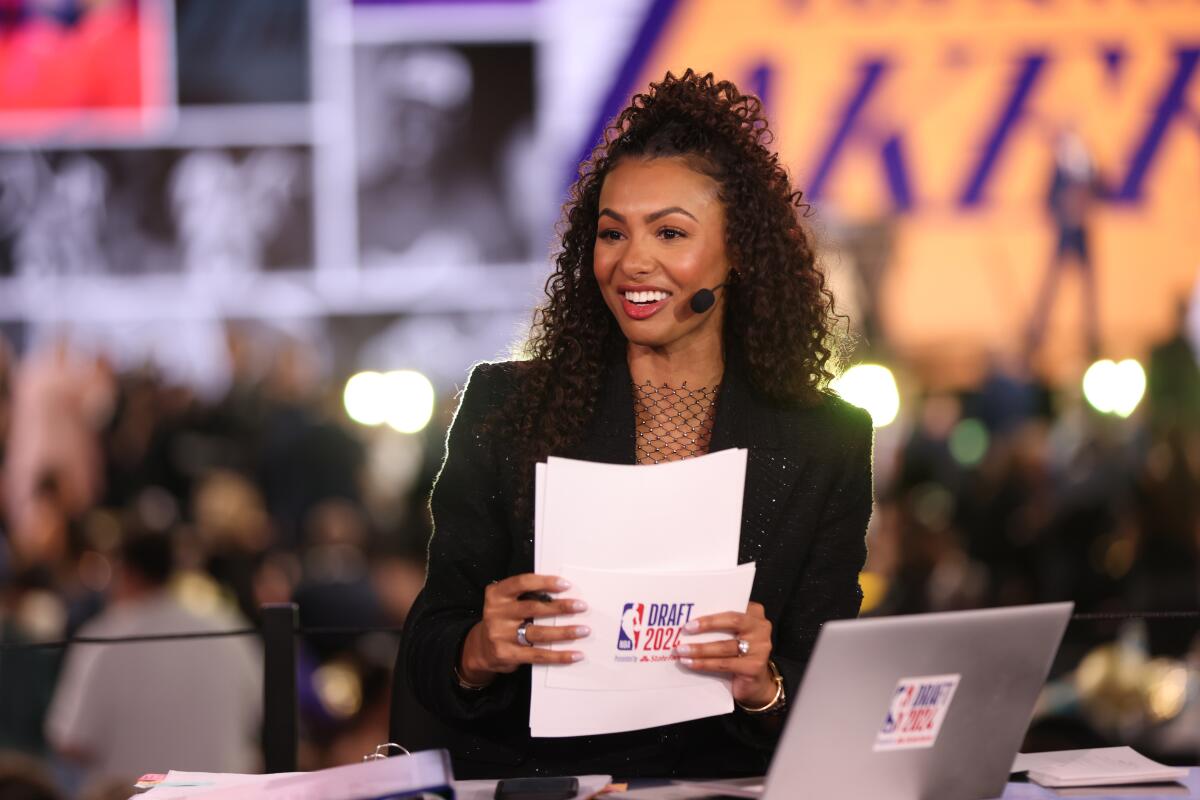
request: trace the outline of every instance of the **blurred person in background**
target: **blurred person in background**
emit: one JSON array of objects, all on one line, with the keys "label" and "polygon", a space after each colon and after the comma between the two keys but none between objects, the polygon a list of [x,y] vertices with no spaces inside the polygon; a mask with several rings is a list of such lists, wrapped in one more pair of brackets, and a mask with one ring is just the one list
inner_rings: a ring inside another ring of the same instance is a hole
[{"label": "blurred person in background", "polygon": [[0,751],[0,800],[65,800],[40,762],[23,755]]},{"label": "blurred person in background", "polygon": [[[119,777],[131,782],[144,772],[174,769],[225,772],[254,772],[259,766],[258,736],[261,708],[261,653],[252,637],[228,637],[146,644],[75,645],[69,651],[46,723],[47,740],[64,759],[82,765],[88,781]],[[164,534],[138,533],[124,541],[106,610],[79,631],[82,636],[112,637],[227,630],[245,627],[245,621],[226,613],[199,614],[183,606],[168,590],[175,568],[172,540]]]},{"label": "blurred person in background", "polygon": [[48,480],[52,481],[63,508],[71,518],[77,518],[99,501],[102,489],[102,457],[98,432],[111,415],[114,387],[111,369],[103,358],[88,359],[72,353],[64,335],[51,346],[28,355],[18,367],[14,381],[10,428],[5,455],[3,482],[12,548],[17,557],[35,560],[48,556],[38,549],[47,543],[38,539],[35,518],[38,500]]},{"label": "blurred person in background", "polygon": [[342,423],[340,395],[327,389],[321,380],[318,352],[313,345],[300,341],[288,341],[273,362],[264,387],[267,406],[255,478],[262,490],[269,513],[276,526],[277,543],[286,548],[294,549],[302,545],[305,521],[309,512],[324,500],[338,497],[359,504],[362,493],[362,472],[366,459],[365,448],[359,439],[347,431]]},{"label": "blurred person in background", "polygon": [[1081,135],[1068,126],[1059,132],[1054,140],[1052,173],[1047,195],[1047,206],[1054,226],[1056,239],[1055,249],[1048,265],[1026,330],[1025,351],[1027,363],[1041,345],[1054,303],[1058,285],[1065,270],[1071,267],[1077,269],[1082,281],[1084,296],[1084,318],[1086,351],[1090,361],[1098,358],[1101,349],[1096,268],[1091,241],[1090,219],[1093,206],[1103,195],[1103,187],[1092,155]]},{"label": "blurred person in background", "polygon": [[[48,755],[43,729],[44,718],[51,701],[61,661],[61,651],[51,648],[0,649],[0,751],[18,751],[40,758]],[[52,575],[43,566],[0,577],[0,643],[8,645],[30,644],[61,637],[62,607],[53,596]]]}]

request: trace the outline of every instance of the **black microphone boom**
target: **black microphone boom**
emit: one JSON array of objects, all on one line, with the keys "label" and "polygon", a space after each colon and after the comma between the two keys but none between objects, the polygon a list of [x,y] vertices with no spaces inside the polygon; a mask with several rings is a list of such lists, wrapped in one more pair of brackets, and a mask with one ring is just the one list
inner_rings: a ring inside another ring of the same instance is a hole
[{"label": "black microphone boom", "polygon": [[714,305],[716,300],[715,291],[727,285],[723,283],[716,286],[712,289],[704,288],[697,291],[692,297],[689,304],[692,311],[697,314],[701,314],[707,311]]}]

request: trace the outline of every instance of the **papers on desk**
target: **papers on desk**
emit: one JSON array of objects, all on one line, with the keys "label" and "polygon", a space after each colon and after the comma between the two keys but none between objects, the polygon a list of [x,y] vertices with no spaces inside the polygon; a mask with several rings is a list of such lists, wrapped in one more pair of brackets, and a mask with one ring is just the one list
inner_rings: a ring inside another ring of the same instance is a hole
[{"label": "papers on desk", "polygon": [[1145,757],[1129,747],[1102,748],[1017,755],[1012,768],[1012,772],[1027,772],[1030,779],[1044,786],[1053,788],[1068,787],[1112,786],[1177,781],[1187,777],[1188,769],[1166,766]]},{"label": "papers on desk", "polygon": [[[585,661],[566,666],[534,666],[529,726],[534,737],[564,737],[634,730],[733,712],[729,680],[688,672],[672,663],[637,662],[636,667],[655,666],[632,677],[609,667],[631,664],[613,659],[632,653],[637,605],[642,605],[638,644],[642,645],[641,629],[670,627],[671,614],[684,613],[678,606],[706,597],[734,604],[693,614],[745,609],[753,576],[753,565],[737,568],[747,451],[735,448],[692,459],[649,466],[613,465],[554,458],[536,468],[535,572],[562,576],[579,585],[571,594],[585,600],[603,624],[592,624],[592,637],[571,647],[586,652]],[[667,625],[649,625],[650,614],[667,615]],[[663,591],[670,572],[670,592]]]},{"label": "papers on desk", "polygon": [[449,755],[445,750],[433,750],[310,772],[259,775],[181,772],[173,771],[155,788],[130,798],[149,798],[153,800],[181,800],[195,798],[206,800],[338,800],[374,800],[424,791],[448,796],[453,781]]}]

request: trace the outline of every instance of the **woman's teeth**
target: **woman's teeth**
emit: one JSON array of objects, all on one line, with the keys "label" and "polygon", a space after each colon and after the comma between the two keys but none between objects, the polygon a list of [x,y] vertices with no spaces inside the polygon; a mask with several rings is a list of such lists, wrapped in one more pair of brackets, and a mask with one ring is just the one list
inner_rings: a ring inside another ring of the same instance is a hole
[{"label": "woman's teeth", "polygon": [[661,291],[640,291],[636,292],[625,292],[626,299],[634,303],[652,303],[667,299],[671,294]]}]

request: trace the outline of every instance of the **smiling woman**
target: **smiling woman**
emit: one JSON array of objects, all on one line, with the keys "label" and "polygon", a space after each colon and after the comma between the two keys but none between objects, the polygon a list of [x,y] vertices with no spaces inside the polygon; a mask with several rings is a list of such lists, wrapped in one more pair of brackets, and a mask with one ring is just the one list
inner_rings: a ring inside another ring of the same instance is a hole
[{"label": "smiling woman", "polygon": [[[871,508],[871,426],[868,416],[827,392],[831,301],[798,215],[799,198],[773,152],[758,99],[689,69],[680,79],[669,74],[620,114],[575,183],[545,304],[537,311],[526,360],[475,368],[448,437],[447,454],[431,500],[435,532],[430,544],[428,580],[408,619],[397,669],[400,696],[411,691],[426,708],[454,725],[450,748],[461,777],[601,773],[623,776],[725,776],[763,774],[775,746],[789,693],[797,688],[821,624],[857,614],[862,596],[856,579],[865,557],[864,535]],[[759,563],[750,606],[688,620],[687,632],[724,631],[728,639],[676,647],[681,664],[696,671],[728,675],[738,709],[734,714],[628,733],[565,739],[532,739],[528,730],[529,664],[552,664],[567,670],[582,654],[543,646],[588,637],[585,626],[540,623],[586,610],[586,597],[561,596],[571,588],[555,576],[532,574],[534,464],[549,455],[628,464],[680,459],[732,447],[749,450],[739,560]]]}]

